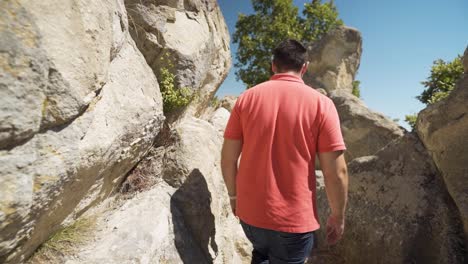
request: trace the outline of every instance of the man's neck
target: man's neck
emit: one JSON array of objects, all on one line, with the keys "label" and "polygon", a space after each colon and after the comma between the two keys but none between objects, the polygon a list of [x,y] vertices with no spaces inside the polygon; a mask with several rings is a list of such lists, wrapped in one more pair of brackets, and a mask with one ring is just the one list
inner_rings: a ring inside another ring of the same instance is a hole
[{"label": "man's neck", "polygon": [[288,71],[284,72],[276,72],[273,74],[284,74],[293,75],[297,77],[302,78],[302,74],[298,72],[294,71]]}]

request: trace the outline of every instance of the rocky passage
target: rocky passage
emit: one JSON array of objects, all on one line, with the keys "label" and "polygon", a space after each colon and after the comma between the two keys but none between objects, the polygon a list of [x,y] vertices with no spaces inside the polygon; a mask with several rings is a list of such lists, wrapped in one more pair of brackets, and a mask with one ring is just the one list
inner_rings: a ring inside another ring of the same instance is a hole
[{"label": "rocky passage", "polygon": [[[97,1],[75,0],[52,0],[38,1],[12,0],[0,2],[0,263],[249,263],[251,249],[236,218],[232,216],[219,165],[223,131],[236,98],[224,98],[217,107],[208,104],[230,69],[229,33],[216,0],[113,0]],[[309,48],[311,65],[304,78],[307,83],[329,95],[336,105],[342,120],[342,129],[348,148],[347,156],[351,180],[346,236],[338,246],[329,249],[323,242],[324,232],[319,231],[318,247],[311,259],[314,263],[465,263],[467,259],[468,215],[467,202],[468,114],[468,49],[464,59],[465,73],[450,96],[420,112],[415,131],[408,132],[386,117],[367,108],[360,99],[351,94],[353,81],[359,66],[362,43],[361,34],[355,29],[340,27]],[[181,115],[169,118],[164,113],[158,78],[165,67],[175,73],[177,86],[191,88],[197,96]],[[317,194],[320,215],[324,219],[328,207],[323,184],[318,181]]]}]

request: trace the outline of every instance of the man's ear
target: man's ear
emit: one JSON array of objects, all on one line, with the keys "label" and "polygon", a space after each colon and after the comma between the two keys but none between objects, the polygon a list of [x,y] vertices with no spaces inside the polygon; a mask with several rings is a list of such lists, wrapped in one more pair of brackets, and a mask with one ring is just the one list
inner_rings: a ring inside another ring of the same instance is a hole
[{"label": "man's ear", "polygon": [[305,62],[307,63],[304,63],[301,69],[301,75],[304,75],[307,71],[309,64],[309,62]]},{"label": "man's ear", "polygon": [[273,73],[276,74],[277,72],[277,68],[273,61],[271,63],[271,68]]}]

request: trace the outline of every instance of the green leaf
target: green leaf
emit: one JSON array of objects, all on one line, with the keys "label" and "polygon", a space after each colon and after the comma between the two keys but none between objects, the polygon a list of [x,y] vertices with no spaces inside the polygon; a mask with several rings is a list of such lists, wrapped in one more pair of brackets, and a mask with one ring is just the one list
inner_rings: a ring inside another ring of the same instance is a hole
[{"label": "green leaf", "polygon": [[[171,73],[169,69],[163,66],[160,70],[158,81],[163,99],[163,111],[167,114],[175,110],[187,106],[191,102],[194,97],[194,94],[192,90],[186,87],[177,87],[176,82],[176,78],[175,74]],[[169,64],[168,64],[170,68],[174,64]]]}]

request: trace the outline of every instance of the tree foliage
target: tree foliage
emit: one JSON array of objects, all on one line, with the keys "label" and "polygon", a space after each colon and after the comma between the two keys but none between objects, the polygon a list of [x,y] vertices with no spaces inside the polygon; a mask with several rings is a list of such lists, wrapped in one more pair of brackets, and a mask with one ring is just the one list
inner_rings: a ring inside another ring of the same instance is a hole
[{"label": "tree foliage", "polygon": [[309,43],[315,41],[319,39],[325,34],[338,26],[343,24],[342,20],[338,18],[338,13],[333,1],[323,3],[319,0],[315,0],[310,3],[307,3],[304,5],[303,16],[298,18],[301,26],[302,26],[302,40]]},{"label": "tree foliage", "polygon": [[186,87],[177,87],[175,80],[175,74],[171,73],[168,68],[160,68],[160,78],[158,79],[163,100],[163,111],[167,114],[175,110],[186,106],[190,103],[194,96],[193,91]]},{"label": "tree foliage", "polygon": [[416,98],[426,105],[432,104],[441,100],[448,96],[455,86],[457,81],[463,73],[462,59],[460,55],[450,62],[440,59],[436,60],[432,65],[430,75],[426,81],[420,82],[427,88]]},{"label": "tree foliage", "polygon": [[195,95],[191,89],[187,87],[179,87],[176,83],[176,75],[172,72],[174,68],[174,64],[170,58],[170,54],[165,53],[161,59],[162,64],[167,65],[159,69],[158,81],[163,101],[163,110],[166,115],[178,109],[182,108],[186,106],[194,99]]},{"label": "tree foliage", "polygon": [[405,122],[406,122],[411,126],[409,127],[414,128],[416,124],[417,118],[417,114],[412,114],[408,115],[405,115]]},{"label": "tree foliage", "polygon": [[305,4],[304,10],[302,16],[299,15],[297,7],[293,5],[293,0],[252,0],[254,14],[248,15],[240,14],[236,26],[236,30],[233,36],[233,42],[239,44],[236,56],[238,62],[235,65],[238,70],[236,71],[237,78],[241,80],[249,87],[264,81],[268,80],[271,75],[271,57],[272,51],[278,43],[288,38],[292,38],[297,39],[303,42],[311,42],[317,40],[331,29],[343,23],[338,17],[337,9],[332,2],[323,3],[319,0],[315,0],[310,3]]},{"label": "tree foliage", "polygon": [[[462,57],[459,55],[452,61],[446,61],[439,59],[433,62],[429,76],[426,81],[420,82],[424,85],[425,89],[420,95],[416,97],[418,100],[427,105],[435,103],[447,97],[454,88],[456,83],[463,73]],[[405,115],[405,120],[413,129],[416,124],[417,114]]]}]

